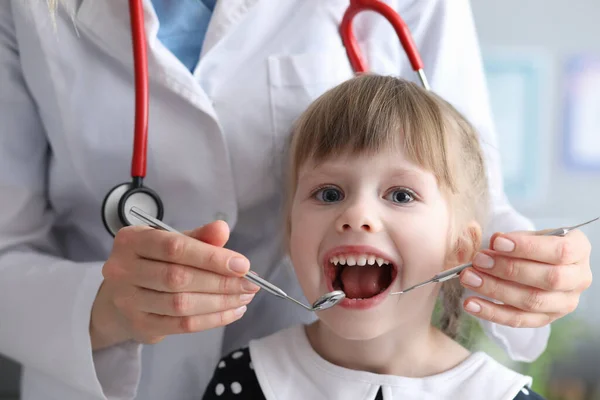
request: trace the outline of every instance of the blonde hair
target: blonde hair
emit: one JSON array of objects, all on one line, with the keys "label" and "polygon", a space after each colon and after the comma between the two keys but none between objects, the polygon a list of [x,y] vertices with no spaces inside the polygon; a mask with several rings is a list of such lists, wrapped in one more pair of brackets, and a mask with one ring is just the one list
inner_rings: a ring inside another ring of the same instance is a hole
[{"label": "blonde hair", "polygon": [[[458,235],[469,221],[476,220],[482,227],[487,213],[488,190],[483,157],[477,133],[467,120],[451,105],[435,94],[405,80],[391,77],[372,75],[362,75],[345,82],[326,92],[310,105],[294,124],[289,148],[288,185],[286,204],[286,236],[289,240],[291,228],[290,215],[291,203],[296,191],[298,171],[307,160],[317,163],[342,154],[375,154],[385,149],[401,149],[410,160],[434,175],[450,206],[452,218],[450,243],[456,243]],[[456,337],[461,309],[462,286],[455,280],[443,283],[444,309],[440,324],[441,329],[451,337]]]}]

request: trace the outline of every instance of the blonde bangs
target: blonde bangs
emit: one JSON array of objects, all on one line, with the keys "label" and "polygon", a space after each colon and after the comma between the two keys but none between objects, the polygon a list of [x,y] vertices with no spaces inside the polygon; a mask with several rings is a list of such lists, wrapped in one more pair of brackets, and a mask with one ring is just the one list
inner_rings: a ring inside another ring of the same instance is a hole
[{"label": "blonde bangs", "polygon": [[376,154],[385,150],[400,151],[413,162],[434,175],[442,188],[454,192],[456,187],[449,163],[449,151],[446,130],[447,126],[442,109],[443,105],[415,84],[390,77],[370,75],[364,75],[346,82],[327,92],[315,101],[297,121],[292,135],[291,150],[291,183],[294,187],[298,169],[308,160],[317,164],[332,157],[346,155]]}]

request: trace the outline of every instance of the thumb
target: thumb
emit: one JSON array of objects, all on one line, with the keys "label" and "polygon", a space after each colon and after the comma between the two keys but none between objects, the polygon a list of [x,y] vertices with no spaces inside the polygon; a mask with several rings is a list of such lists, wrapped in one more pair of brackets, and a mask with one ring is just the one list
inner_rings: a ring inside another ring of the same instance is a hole
[{"label": "thumb", "polygon": [[196,239],[211,245],[222,247],[225,245],[229,238],[230,232],[229,227],[227,223],[221,220],[217,220],[208,224],[190,231],[184,232],[189,236]]}]

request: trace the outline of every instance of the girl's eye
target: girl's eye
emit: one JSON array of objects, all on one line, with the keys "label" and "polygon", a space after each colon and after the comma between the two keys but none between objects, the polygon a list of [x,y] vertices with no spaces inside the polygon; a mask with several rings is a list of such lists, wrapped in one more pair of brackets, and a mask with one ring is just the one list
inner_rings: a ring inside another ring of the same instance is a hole
[{"label": "girl's eye", "polygon": [[414,192],[408,189],[396,189],[391,191],[386,195],[386,199],[387,199],[395,203],[406,204],[410,203],[416,199],[416,196]]},{"label": "girl's eye", "polygon": [[318,190],[314,195],[315,199],[321,202],[330,203],[341,201],[343,198],[343,193],[339,189],[331,187],[327,187]]}]

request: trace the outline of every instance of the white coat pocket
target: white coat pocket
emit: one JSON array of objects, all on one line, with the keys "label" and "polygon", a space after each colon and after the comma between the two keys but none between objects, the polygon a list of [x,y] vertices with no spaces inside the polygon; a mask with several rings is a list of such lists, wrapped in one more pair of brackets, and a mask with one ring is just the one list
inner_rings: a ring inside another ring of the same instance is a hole
[{"label": "white coat pocket", "polygon": [[271,108],[271,121],[274,138],[275,161],[280,163],[293,123],[312,101],[329,89],[353,77],[354,74],[343,46],[316,52],[286,55],[272,55],[268,60],[269,85]]}]

